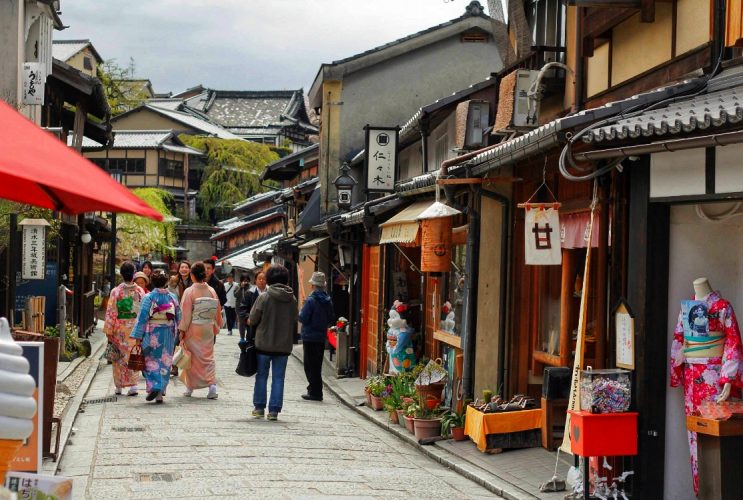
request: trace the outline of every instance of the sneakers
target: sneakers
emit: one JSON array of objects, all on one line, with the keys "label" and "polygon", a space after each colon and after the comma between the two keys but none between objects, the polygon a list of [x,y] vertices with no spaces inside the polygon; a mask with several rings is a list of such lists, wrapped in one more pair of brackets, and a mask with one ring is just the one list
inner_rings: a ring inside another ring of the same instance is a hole
[{"label": "sneakers", "polygon": [[251,414],[253,418],[261,419],[264,418],[265,414],[265,411],[263,410],[254,409]]},{"label": "sneakers", "polygon": [[135,386],[131,386],[127,393],[127,396],[137,396],[138,394],[138,388]]},{"label": "sneakers", "polygon": [[218,397],[216,385],[213,384],[209,386],[209,391],[207,397],[207,399],[217,399]]},{"label": "sneakers", "polygon": [[276,412],[269,412],[266,417],[267,420],[270,421],[276,421],[278,418],[278,413]]}]

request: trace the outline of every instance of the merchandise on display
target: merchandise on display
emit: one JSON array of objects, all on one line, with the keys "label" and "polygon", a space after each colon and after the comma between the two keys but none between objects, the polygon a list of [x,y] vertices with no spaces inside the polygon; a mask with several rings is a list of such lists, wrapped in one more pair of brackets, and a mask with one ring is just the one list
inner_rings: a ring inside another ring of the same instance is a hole
[{"label": "merchandise on display", "polygon": [[629,370],[616,369],[594,370],[590,369],[581,371],[580,393],[581,399],[581,408],[592,413],[618,413],[625,412],[629,409],[631,401],[631,378]]}]

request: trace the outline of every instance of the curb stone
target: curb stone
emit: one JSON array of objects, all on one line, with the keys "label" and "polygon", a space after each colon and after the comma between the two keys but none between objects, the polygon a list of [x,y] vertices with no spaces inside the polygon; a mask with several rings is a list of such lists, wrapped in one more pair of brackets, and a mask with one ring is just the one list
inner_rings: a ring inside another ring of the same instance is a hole
[{"label": "curb stone", "polygon": [[[510,500],[522,500],[539,498],[518,487],[473,464],[457,462],[453,459],[455,455],[441,448],[421,445],[397,424],[392,425],[377,419],[372,415],[368,413],[365,405],[357,405],[354,401],[349,401],[340,394],[340,390],[331,382],[331,378],[323,376],[323,384],[334,396],[346,406],[378,426],[390,432],[407,444],[417,449],[429,458],[454,471],[500,497]],[[291,355],[303,364],[302,356],[293,350]],[[324,357],[323,368],[330,366],[328,361]]]}]

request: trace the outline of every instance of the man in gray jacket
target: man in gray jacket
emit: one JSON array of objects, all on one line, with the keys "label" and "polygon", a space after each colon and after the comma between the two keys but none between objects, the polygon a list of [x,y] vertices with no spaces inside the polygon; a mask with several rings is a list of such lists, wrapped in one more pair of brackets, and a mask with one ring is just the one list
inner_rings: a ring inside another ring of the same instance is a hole
[{"label": "man in gray jacket", "polygon": [[[273,264],[266,272],[267,292],[259,296],[252,307],[249,317],[249,323],[256,330],[255,343],[257,355],[257,369],[253,400],[254,408],[252,415],[256,418],[263,418],[268,403],[267,420],[277,420],[278,414],[282,410],[285,373],[289,355],[292,351],[294,338],[297,328],[297,302],[292,289],[288,284],[289,274],[285,267]],[[267,382],[270,368],[272,376],[272,383],[270,399],[267,398]]]}]

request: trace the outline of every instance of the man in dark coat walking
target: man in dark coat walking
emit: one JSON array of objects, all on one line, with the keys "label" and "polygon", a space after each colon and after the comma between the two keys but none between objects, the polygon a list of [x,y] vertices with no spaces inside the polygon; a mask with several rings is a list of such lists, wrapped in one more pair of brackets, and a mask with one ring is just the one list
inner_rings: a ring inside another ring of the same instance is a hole
[{"label": "man in dark coat walking", "polygon": [[309,282],[313,287],[313,291],[305,301],[298,318],[302,326],[301,336],[303,345],[304,357],[304,369],[308,382],[307,393],[302,395],[303,399],[313,401],[322,401],[323,395],[322,368],[327,329],[336,319],[331,297],[326,292],[327,281],[323,272],[314,272]]}]

